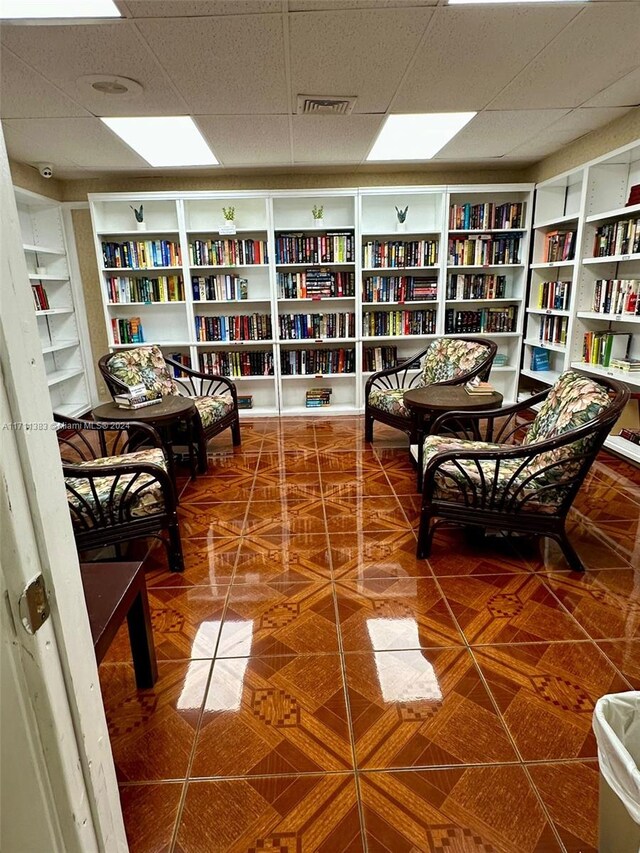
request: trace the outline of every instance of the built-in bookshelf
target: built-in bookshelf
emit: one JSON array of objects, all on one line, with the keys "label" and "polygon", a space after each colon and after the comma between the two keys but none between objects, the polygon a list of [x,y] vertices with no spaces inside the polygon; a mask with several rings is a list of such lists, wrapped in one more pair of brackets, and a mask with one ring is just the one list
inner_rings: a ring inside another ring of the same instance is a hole
[{"label": "built-in bookshelf", "polygon": [[[625,382],[634,393],[640,392],[640,371],[618,368],[616,358],[624,350],[623,361],[640,358],[640,205],[631,198],[632,188],[640,185],[640,145],[638,141],[536,186],[533,233],[533,248],[527,305],[527,322],[521,373],[524,383],[531,379],[544,384],[553,383],[564,369],[572,367],[594,376],[608,376]],[[552,233],[574,232],[573,253],[550,262],[544,262],[545,240]],[[640,463],[640,447],[616,435],[615,427],[605,446]],[[545,332],[552,325],[552,331],[565,327],[560,340],[547,340]]]},{"label": "built-in bookshelf", "polygon": [[[233,378],[242,394],[254,398],[250,414],[307,414],[307,390],[330,388],[330,405],[320,407],[325,414],[356,413],[364,407],[364,383],[374,368],[399,363],[451,328],[458,334],[495,339],[501,356],[490,377],[507,400],[515,399],[522,328],[524,286],[531,208],[531,186],[519,184],[490,187],[403,187],[322,190],[90,195],[107,333],[111,350],[136,344],[122,341],[117,330],[132,327],[145,342],[158,344],[165,354],[207,372],[220,372]],[[448,248],[468,239],[480,247],[459,264]],[[454,223],[452,205],[478,219]],[[233,206],[235,217],[231,234],[221,208]],[[140,231],[131,207],[144,206],[144,223]],[[397,211],[407,214],[400,223]]]},{"label": "built-in bookshelf", "polygon": [[90,348],[88,342],[83,298],[77,274],[72,229],[66,229],[62,205],[56,201],[20,188],[14,188],[28,274],[25,286],[31,290],[51,401],[52,410],[59,414],[74,417],[86,414],[90,409],[94,398]]}]

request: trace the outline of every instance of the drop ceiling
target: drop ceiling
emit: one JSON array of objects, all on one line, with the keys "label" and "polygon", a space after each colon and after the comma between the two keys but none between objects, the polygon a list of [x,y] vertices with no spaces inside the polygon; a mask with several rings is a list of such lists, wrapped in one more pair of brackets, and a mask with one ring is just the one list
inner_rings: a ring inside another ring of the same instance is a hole
[{"label": "drop ceiling", "polygon": [[[222,165],[215,170],[386,170],[399,164],[366,164],[366,157],[387,113],[473,111],[479,113],[430,163],[429,169],[455,166],[511,168],[535,162],[571,141],[618,118],[640,102],[640,0],[596,0],[525,5],[447,6],[445,0],[193,0],[117,0],[123,20],[54,25],[3,24],[0,28],[0,112],[10,157],[27,164],[52,163],[56,177],[69,179],[114,174],[146,175],[170,170],[154,170],[103,125],[99,115],[192,115]],[[352,114],[342,116],[296,115],[298,94],[357,97]],[[102,95],[79,79],[98,74],[131,78],[142,85],[140,94],[130,97]],[[424,170],[425,163],[403,166]]]}]

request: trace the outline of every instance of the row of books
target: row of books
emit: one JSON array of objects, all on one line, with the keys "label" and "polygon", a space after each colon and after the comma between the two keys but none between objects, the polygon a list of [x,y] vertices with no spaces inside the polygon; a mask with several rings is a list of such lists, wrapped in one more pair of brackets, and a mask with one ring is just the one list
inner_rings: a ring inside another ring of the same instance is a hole
[{"label": "row of books", "polygon": [[499,204],[489,202],[478,204],[454,204],[450,206],[449,228],[458,230],[507,229],[519,229],[523,227],[524,219],[524,204],[520,202],[510,202]]},{"label": "row of books", "polygon": [[541,318],[539,333],[539,342],[565,345],[567,340],[568,318],[556,316],[546,316]]},{"label": "row of books", "polygon": [[632,335],[626,333],[610,331],[599,332],[589,331],[584,334],[583,347],[583,362],[590,364],[599,365],[605,367],[615,367],[614,361],[626,359]]},{"label": "row of books", "polygon": [[176,275],[148,277],[133,278],[129,277],[107,277],[106,282],[106,291],[108,303],[133,303],[137,302],[148,303],[179,301],[184,301],[184,290],[182,276]]},{"label": "row of books", "polygon": [[128,319],[120,318],[115,318],[111,319],[113,338],[115,344],[144,343],[144,335],[140,317],[133,317]]},{"label": "row of books", "polygon": [[486,235],[471,235],[463,239],[449,239],[448,260],[450,265],[464,265],[473,266],[514,264],[519,262],[521,238],[516,236],[502,237],[494,237]]},{"label": "row of books", "polygon": [[194,302],[206,300],[210,301],[243,300],[248,298],[248,279],[232,274],[219,274],[207,276],[192,276],[192,289]]},{"label": "row of books", "polygon": [[204,373],[235,377],[252,376],[269,376],[274,374],[273,353],[269,351],[249,350],[242,351],[204,352],[199,354],[200,371]]},{"label": "row of books", "polygon": [[289,350],[281,351],[281,371],[283,375],[349,374],[355,372],[355,349],[338,348],[340,349]]},{"label": "row of books", "polygon": [[547,232],[544,239],[543,256],[543,262],[558,262],[570,260],[574,258],[576,238],[576,231],[555,231]]},{"label": "row of books", "polygon": [[594,257],[602,257],[611,255],[630,254],[640,253],[640,217],[627,219],[602,225],[597,229],[594,244]]},{"label": "row of books", "polygon": [[102,250],[104,266],[108,268],[127,268],[142,269],[180,266],[181,262],[181,252],[179,243],[160,239],[156,240],[115,242],[111,241],[102,241]]},{"label": "row of books", "polygon": [[310,270],[298,272],[277,272],[277,280],[279,299],[291,299],[345,297],[355,297],[355,273],[350,271]]},{"label": "row of books", "polygon": [[545,281],[538,284],[535,306],[539,309],[562,310],[568,310],[570,298],[571,281]]},{"label": "row of books", "polygon": [[515,332],[517,321],[517,306],[506,306],[499,308],[483,308],[471,311],[467,310],[463,311],[451,309],[445,309],[445,334],[460,333],[493,332]]},{"label": "row of books", "polygon": [[397,353],[397,346],[393,345],[387,345],[378,347],[364,347],[363,352],[363,369],[365,372],[378,371],[396,366],[398,358]]},{"label": "row of books", "polygon": [[211,316],[195,316],[196,341],[272,340],[271,315],[255,313],[251,315]]},{"label": "row of books", "polygon": [[[188,354],[179,352],[170,353],[168,357],[175,361],[176,361],[188,368],[191,368],[191,359]],[[173,373],[174,377],[179,378],[186,375],[180,368],[170,365],[169,368]]]},{"label": "row of books", "polygon": [[410,301],[433,301],[437,299],[437,277],[421,278],[410,276],[374,276],[363,279],[363,302],[395,302],[402,303]]},{"label": "row of books", "polygon": [[305,404],[307,408],[330,406],[332,390],[330,387],[322,387],[320,388],[314,388],[307,390],[305,398]]},{"label": "row of books", "polygon": [[315,235],[311,236],[300,233],[279,234],[276,238],[276,263],[280,264],[295,263],[334,263],[355,262],[355,240],[353,231],[326,232],[326,235]]},{"label": "row of books", "polygon": [[435,266],[438,262],[438,240],[388,241],[373,240],[363,244],[363,267],[368,268],[402,268]]},{"label": "row of books", "polygon": [[506,276],[481,273],[479,274],[457,274],[451,275],[447,286],[446,298],[450,300],[485,299],[497,299],[506,298]]},{"label": "row of books", "polygon": [[636,429],[622,428],[620,431],[619,436],[637,445],[640,445],[640,429]]},{"label": "row of books", "polygon": [[189,244],[189,258],[191,265],[210,266],[251,265],[268,264],[267,242],[262,240],[236,238],[238,239],[193,240]]},{"label": "row of books", "polygon": [[44,310],[49,310],[50,306],[47,293],[44,287],[41,283],[31,284],[32,293],[34,301],[35,309],[39,311]]},{"label": "row of books", "polygon": [[318,313],[279,315],[279,329],[280,339],[288,340],[299,339],[340,338],[355,337],[355,314],[351,312],[345,313],[332,312],[328,313]]},{"label": "row of books", "polygon": [[363,312],[363,335],[368,337],[387,336],[420,335],[436,334],[436,310],[430,309],[426,310],[378,311]]},{"label": "row of books", "polygon": [[595,282],[592,308],[594,312],[605,314],[626,314],[632,316],[640,316],[640,300],[639,296],[640,286],[640,280],[601,280]]}]

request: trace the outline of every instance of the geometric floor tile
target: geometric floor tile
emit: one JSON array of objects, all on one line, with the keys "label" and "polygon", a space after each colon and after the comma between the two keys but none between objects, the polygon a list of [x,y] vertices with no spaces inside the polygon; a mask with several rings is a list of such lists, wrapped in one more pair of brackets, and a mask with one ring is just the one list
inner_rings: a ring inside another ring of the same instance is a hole
[{"label": "geometric floor tile", "polygon": [[418,559],[416,555],[416,540],[412,531],[394,530],[381,532],[334,533],[330,531],[329,538],[334,580],[358,580],[368,578],[426,577],[433,577],[427,560]]},{"label": "geometric floor tile", "polygon": [[172,783],[124,786],[120,790],[120,798],[130,853],[168,853],[172,838],[184,783]]},{"label": "geometric floor tile", "polygon": [[508,762],[518,760],[505,728],[481,679],[469,651],[463,648],[345,654],[348,692],[355,742],[357,766],[361,769],[426,767],[493,762]]},{"label": "geometric floor tile", "polygon": [[528,771],[554,825],[568,853],[597,853],[598,833],[598,802],[599,774],[597,761],[590,762],[571,762],[528,765]]},{"label": "geometric floor tile", "polygon": [[632,688],[636,690],[640,690],[640,639],[631,639],[627,640],[598,640],[597,645],[622,674]]},{"label": "geometric floor tile", "polygon": [[352,756],[340,660],[338,655],[302,655],[293,657],[234,658],[215,660],[191,772],[192,777],[232,776],[352,770]]},{"label": "geometric floor tile", "polygon": [[596,699],[605,694],[628,690],[627,684],[593,642],[556,643],[474,647],[473,653],[519,751],[525,761],[596,757],[596,744],[592,729],[592,716]]},{"label": "geometric floor tile", "polygon": [[242,537],[234,578],[235,583],[255,583],[277,581],[281,582],[302,581],[327,581],[331,579],[331,565],[328,550],[328,542],[326,533],[307,534],[253,535]]},{"label": "geometric floor tile", "polygon": [[403,772],[361,773],[360,780],[366,838],[369,853],[413,853],[417,851],[433,853],[530,853],[549,853],[562,850],[524,771],[520,766],[489,766]]},{"label": "geometric floor tile", "polygon": [[218,781],[195,781],[189,782],[175,849],[176,853],[277,853],[363,853],[354,777],[351,773],[317,776],[291,776]]}]

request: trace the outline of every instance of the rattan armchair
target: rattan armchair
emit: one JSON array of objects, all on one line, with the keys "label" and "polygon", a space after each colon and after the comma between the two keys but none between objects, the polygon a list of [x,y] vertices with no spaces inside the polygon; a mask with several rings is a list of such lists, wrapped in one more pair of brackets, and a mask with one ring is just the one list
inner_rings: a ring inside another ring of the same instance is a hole
[{"label": "rattan armchair", "polygon": [[[191,397],[196,405],[197,413],[194,423],[198,448],[199,467],[201,472],[207,471],[207,442],[226,429],[230,427],[234,446],[240,445],[241,438],[236,386],[229,378],[215,374],[201,373],[171,359],[165,358],[157,346],[144,346],[105,355],[99,359],[98,366],[111,393],[116,394],[124,392],[130,384],[144,383],[150,391],[154,391],[160,396],[175,394]],[[171,375],[168,366],[174,368],[177,375]]]},{"label": "rattan armchair", "polygon": [[[425,439],[423,491],[417,553],[420,558],[429,557],[434,531],[444,521],[488,529],[533,534],[548,537],[558,542],[572,570],[584,572],[584,566],[568,538],[565,527],[567,513],[598,452],[629,398],[629,389],[614,380],[602,379],[598,383],[578,373],[566,371],[554,386],[518,404],[504,408],[474,413],[452,411],[441,416],[434,422],[432,434]],[[536,405],[542,405],[534,420],[524,421],[524,413]]]},{"label": "rattan armchair", "polygon": [[160,437],[155,429],[143,423],[132,421],[127,423],[126,430],[100,423],[79,420],[53,415],[59,425],[58,438],[69,508],[77,547],[80,552],[110,546],[119,546],[130,540],[152,536],[160,538],[167,550],[169,565],[172,571],[184,571],[184,562],[177,513],[177,494]]},{"label": "rattan armchair", "polygon": [[492,363],[497,351],[496,343],[484,338],[465,337],[461,338],[442,338],[434,341],[427,347],[397,366],[375,372],[367,381],[365,388],[365,441],[372,441],[374,420],[408,433],[412,444],[416,444],[415,422],[403,402],[403,394],[410,389],[432,384],[447,385],[460,385],[478,376],[483,380],[488,379]]}]

